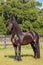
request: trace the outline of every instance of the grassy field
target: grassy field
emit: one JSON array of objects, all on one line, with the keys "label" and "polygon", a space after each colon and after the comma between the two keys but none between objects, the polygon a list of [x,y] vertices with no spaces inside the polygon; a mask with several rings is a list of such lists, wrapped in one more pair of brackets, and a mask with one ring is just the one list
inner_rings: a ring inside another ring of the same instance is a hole
[{"label": "grassy field", "polygon": [[8,47],[5,49],[3,49],[5,48],[0,46],[0,65],[43,65],[43,43],[41,41],[40,50],[40,55],[41,55],[40,59],[36,59],[32,56],[34,56],[33,51],[31,47],[27,45],[28,46],[23,46],[22,48],[21,55],[22,61],[17,61],[14,59],[14,55],[15,55],[13,47]]}]

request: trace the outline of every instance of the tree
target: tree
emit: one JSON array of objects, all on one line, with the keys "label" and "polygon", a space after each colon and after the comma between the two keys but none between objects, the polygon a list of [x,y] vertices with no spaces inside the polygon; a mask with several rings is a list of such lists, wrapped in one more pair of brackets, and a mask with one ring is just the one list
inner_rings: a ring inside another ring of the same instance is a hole
[{"label": "tree", "polygon": [[[41,9],[39,8],[43,5],[35,0],[7,0],[7,2],[2,2],[0,6],[0,16],[3,17],[4,17],[4,21],[2,22],[6,21],[5,22],[4,26],[6,24],[8,19],[10,15],[14,14],[17,21],[23,31],[34,30],[38,32],[39,33],[43,34],[41,33],[43,33],[42,28],[43,30],[43,9]],[[41,31],[39,32],[39,28]],[[2,25],[3,25],[3,24],[2,23]]]},{"label": "tree", "polygon": [[1,17],[0,15],[0,35],[3,35],[1,34],[5,35],[6,33],[6,27],[4,17]]}]

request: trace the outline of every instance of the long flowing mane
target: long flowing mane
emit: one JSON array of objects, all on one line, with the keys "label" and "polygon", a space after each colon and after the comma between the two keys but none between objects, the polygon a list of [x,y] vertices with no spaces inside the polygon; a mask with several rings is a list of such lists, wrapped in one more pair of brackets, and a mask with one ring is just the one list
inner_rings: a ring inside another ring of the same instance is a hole
[{"label": "long flowing mane", "polygon": [[21,35],[22,33],[22,31],[17,22],[14,16],[12,16],[11,18],[11,22],[12,21],[17,34]]}]

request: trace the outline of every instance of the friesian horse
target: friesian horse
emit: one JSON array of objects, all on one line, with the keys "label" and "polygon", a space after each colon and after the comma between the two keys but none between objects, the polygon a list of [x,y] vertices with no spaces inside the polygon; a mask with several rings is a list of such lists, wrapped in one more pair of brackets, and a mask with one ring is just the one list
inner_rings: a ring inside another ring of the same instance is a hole
[{"label": "friesian horse", "polygon": [[15,59],[17,60],[21,60],[21,45],[24,45],[31,44],[32,47],[34,52],[34,57],[36,58],[40,58],[40,48],[39,39],[39,35],[34,31],[23,32],[20,28],[14,16],[12,16],[11,18],[10,16],[9,23],[8,21],[7,26],[8,32],[10,32],[12,36],[11,39],[13,45],[15,49]]}]

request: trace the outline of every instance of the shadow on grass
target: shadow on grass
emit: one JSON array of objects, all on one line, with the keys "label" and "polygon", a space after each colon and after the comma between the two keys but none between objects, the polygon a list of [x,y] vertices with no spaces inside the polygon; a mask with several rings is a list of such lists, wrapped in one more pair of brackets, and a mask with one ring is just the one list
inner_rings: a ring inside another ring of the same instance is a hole
[{"label": "shadow on grass", "polygon": [[[7,58],[15,59],[15,56],[13,55],[6,55],[3,57],[9,57]],[[25,54],[27,55],[23,54],[25,55],[21,55],[21,57],[35,57],[32,55]]]}]

